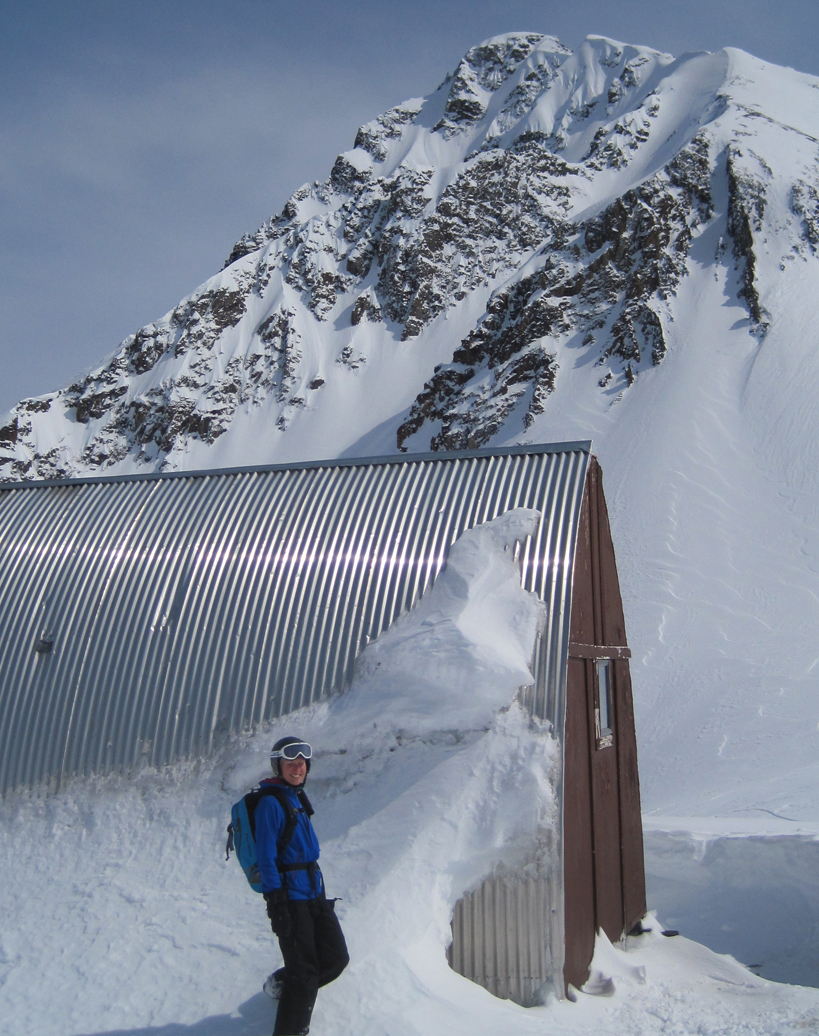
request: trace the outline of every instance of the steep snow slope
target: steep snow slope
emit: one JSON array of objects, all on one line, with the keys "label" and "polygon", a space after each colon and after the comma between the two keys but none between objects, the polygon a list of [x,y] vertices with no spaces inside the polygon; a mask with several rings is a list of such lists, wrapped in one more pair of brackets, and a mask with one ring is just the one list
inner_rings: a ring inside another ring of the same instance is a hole
[{"label": "steep snow slope", "polygon": [[[520,588],[516,566],[502,546],[533,527],[533,512],[512,512],[461,537],[448,567],[422,602],[363,653],[360,679],[348,694],[284,718],[268,730],[238,738],[216,759],[163,772],[75,782],[50,799],[16,792],[1,804],[0,1032],[13,1036],[91,1036],[257,1036],[272,1029],[274,1006],[261,992],[262,979],[279,962],[260,898],[249,889],[237,864],[223,859],[224,829],[231,803],[268,770],[269,745],[287,729],[310,739],[317,748],[309,784],[323,849],[322,867],[349,941],[352,963],[343,976],[321,993],[311,1029],[326,1036],[442,1036],[495,1036],[498,1032],[567,1034],[688,1032],[734,1034],[812,1031],[819,1018],[819,991],[767,983],[736,963],[684,939],[665,940],[652,920],[650,934],[630,940],[625,954],[600,941],[587,990],[575,1003],[558,1003],[546,992],[545,1006],[528,1010],[498,999],[450,970],[444,957],[453,903],[497,865],[549,865],[549,846],[533,841],[533,830],[547,833],[553,820],[555,741],[512,700],[533,646],[541,604]],[[453,646],[466,678],[452,685]],[[372,701],[388,698],[390,707],[372,718]],[[419,639],[427,662],[420,683],[417,664]]]},{"label": "steep snow slope", "polygon": [[[599,451],[614,486],[615,535],[625,584],[631,639],[641,653],[633,666],[640,691],[640,733],[643,764],[651,775],[643,806],[665,812],[713,815],[768,808],[797,819],[817,819],[814,790],[819,772],[819,703],[814,632],[819,618],[817,567],[817,494],[809,490],[816,473],[800,470],[806,458],[790,422],[790,403],[762,370],[780,362],[789,344],[773,333],[759,343],[744,333],[742,313],[731,302],[730,284],[703,264],[681,291],[693,314],[684,331],[690,363],[684,369],[679,349],[655,376],[627,431],[623,424]],[[754,406],[760,389],[780,396],[775,408]],[[716,235],[703,235],[701,251],[706,254]],[[807,421],[802,446],[814,450]]]}]

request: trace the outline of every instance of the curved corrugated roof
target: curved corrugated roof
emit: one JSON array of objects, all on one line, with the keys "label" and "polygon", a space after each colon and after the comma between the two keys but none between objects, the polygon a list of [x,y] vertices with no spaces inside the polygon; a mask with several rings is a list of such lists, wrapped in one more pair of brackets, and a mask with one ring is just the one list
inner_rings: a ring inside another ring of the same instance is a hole
[{"label": "curved corrugated roof", "polygon": [[572,570],[590,443],[564,444],[207,472],[0,485],[0,790],[43,782],[53,787],[69,776],[127,770],[144,760],[155,765],[210,752],[221,737],[296,709],[346,686],[360,649],[416,601],[443,566],[449,545],[465,530],[518,506],[540,509],[544,516],[536,538],[521,545],[522,583],[549,604],[549,621],[538,649],[533,711],[562,729]]}]

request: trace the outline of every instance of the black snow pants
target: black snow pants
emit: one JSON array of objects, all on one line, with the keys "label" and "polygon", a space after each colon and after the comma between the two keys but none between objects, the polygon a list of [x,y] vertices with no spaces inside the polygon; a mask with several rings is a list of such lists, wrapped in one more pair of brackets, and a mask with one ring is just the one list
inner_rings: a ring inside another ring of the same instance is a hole
[{"label": "black snow pants", "polygon": [[334,910],[334,902],[322,896],[309,900],[290,900],[288,904],[292,922],[291,932],[279,941],[284,963],[284,980],[273,1036],[297,1036],[308,1029],[318,989],[337,978],[348,964],[349,957],[344,936]]}]

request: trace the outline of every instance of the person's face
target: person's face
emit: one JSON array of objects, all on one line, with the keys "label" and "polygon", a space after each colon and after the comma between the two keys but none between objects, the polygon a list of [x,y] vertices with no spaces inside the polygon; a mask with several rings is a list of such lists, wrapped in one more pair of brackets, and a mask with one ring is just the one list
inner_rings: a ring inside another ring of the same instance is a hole
[{"label": "person's face", "polygon": [[293,760],[281,759],[281,774],[283,779],[289,784],[293,786],[298,786],[302,784],[306,778],[307,770],[306,762],[304,758],[300,756]]}]

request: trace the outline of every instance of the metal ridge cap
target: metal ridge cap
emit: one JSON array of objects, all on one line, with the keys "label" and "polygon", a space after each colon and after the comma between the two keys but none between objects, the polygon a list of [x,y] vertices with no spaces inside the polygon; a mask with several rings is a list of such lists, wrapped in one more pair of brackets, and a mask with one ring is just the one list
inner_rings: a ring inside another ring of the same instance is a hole
[{"label": "metal ridge cap", "polygon": [[470,459],[497,456],[532,455],[555,453],[581,452],[592,454],[592,439],[562,442],[527,444],[466,450],[381,455],[372,457],[341,458],[283,463],[177,471],[159,471],[101,476],[88,476],[66,479],[26,480],[0,482],[0,492],[6,491],[82,485],[150,481],[185,478],[195,478],[321,468],[343,467]]}]

